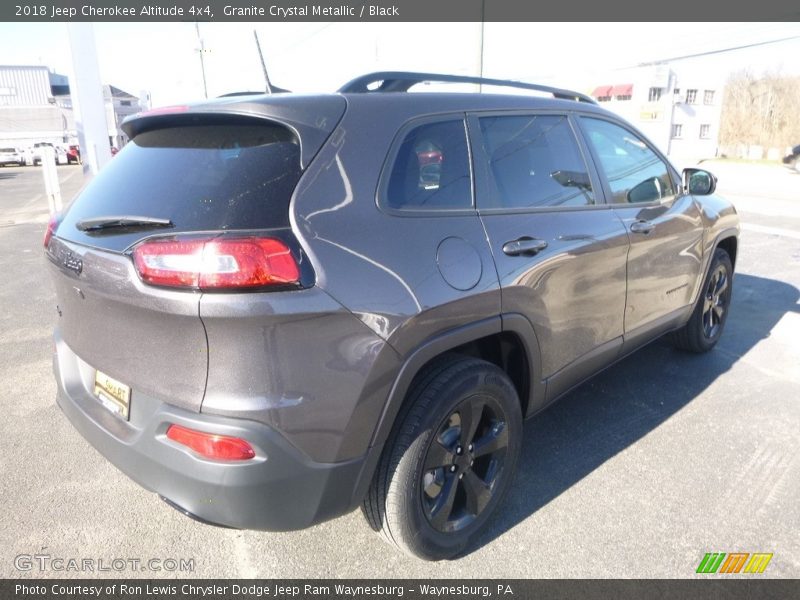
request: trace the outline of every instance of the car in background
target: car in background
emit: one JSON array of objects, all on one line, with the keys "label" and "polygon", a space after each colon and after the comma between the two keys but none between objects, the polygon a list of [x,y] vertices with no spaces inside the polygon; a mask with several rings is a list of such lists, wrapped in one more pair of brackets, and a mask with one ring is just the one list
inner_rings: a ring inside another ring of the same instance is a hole
[{"label": "car in background", "polygon": [[793,147],[790,153],[784,157],[783,156],[782,162],[790,168],[795,169],[800,171],[800,144]]},{"label": "car in background", "polygon": [[80,149],[79,145],[69,145],[67,149],[66,154],[68,164],[81,164],[81,158]]},{"label": "car in background", "polygon": [[26,166],[26,161],[25,154],[21,149],[13,147],[0,148],[0,165],[5,166],[9,165]]},{"label": "car in background", "polygon": [[50,147],[54,149],[55,155],[55,165],[68,163],[68,158],[67,151],[64,147],[48,142],[38,142],[33,145],[32,154],[32,161],[34,165],[38,165],[42,163],[45,147]]}]

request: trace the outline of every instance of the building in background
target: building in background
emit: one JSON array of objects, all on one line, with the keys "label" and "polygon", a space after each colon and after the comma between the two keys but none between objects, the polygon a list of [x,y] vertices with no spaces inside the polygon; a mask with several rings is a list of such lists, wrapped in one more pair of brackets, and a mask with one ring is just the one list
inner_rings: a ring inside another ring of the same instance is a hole
[{"label": "building in background", "polygon": [[50,72],[46,66],[0,66],[0,140],[5,144],[26,148],[39,141],[55,143],[69,143],[75,134],[75,125],[71,109],[58,100],[63,97],[63,90],[68,88],[67,78]]},{"label": "building in background", "polygon": [[[24,66],[0,66],[0,144],[28,149],[36,142],[49,142],[55,144],[78,144],[68,77],[52,72],[45,66]],[[111,85],[105,85],[103,90],[108,128],[109,145],[120,148],[128,141],[119,126],[124,118],[140,110],[138,98]]]},{"label": "building in background", "polygon": [[109,141],[112,147],[121,148],[129,140],[120,127],[123,120],[128,116],[136,113],[140,111],[139,99],[131,94],[111,85],[103,85],[104,100],[106,111],[106,121],[108,125],[109,135]]},{"label": "building in background", "polygon": [[707,72],[698,73],[686,68],[676,68],[666,64],[614,71],[606,80],[594,85],[591,95],[604,107],[622,116],[638,128],[679,166],[686,166],[698,160],[717,156],[723,89],[723,82]]}]

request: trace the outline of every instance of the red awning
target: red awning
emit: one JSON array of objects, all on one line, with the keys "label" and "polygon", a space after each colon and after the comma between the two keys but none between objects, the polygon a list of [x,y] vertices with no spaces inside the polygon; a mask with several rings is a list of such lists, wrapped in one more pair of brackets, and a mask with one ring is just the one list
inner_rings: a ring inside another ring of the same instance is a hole
[{"label": "red awning", "polygon": [[632,94],[633,84],[617,84],[612,87],[609,95],[614,96],[631,96]]},{"label": "red awning", "polygon": [[607,85],[605,86],[599,86],[592,92],[591,96],[598,98],[603,97],[607,97],[611,95],[612,86]]}]

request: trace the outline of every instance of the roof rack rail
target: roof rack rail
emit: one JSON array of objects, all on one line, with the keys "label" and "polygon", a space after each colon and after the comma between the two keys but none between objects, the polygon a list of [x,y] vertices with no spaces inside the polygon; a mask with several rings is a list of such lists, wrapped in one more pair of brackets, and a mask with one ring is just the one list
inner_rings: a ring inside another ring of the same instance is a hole
[{"label": "roof rack rail", "polygon": [[[424,82],[467,83],[526,89],[543,92],[552,94],[554,98],[573,100],[596,104],[595,100],[584,94],[574,91],[542,85],[506,80],[468,76],[407,72],[375,72],[358,77],[347,83],[338,90],[339,93],[407,92],[414,85]],[[369,88],[373,84],[380,84],[375,87]]]}]

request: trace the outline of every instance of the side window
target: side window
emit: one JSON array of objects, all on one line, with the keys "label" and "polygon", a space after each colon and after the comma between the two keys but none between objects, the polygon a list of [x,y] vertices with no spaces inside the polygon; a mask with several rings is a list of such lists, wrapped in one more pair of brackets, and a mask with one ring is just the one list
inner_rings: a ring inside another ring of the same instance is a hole
[{"label": "side window", "polygon": [[396,209],[448,209],[472,207],[472,191],[465,125],[461,119],[420,125],[408,132],[401,144],[390,173],[386,199],[388,207]]},{"label": "side window", "polygon": [[595,200],[588,171],[566,116],[539,115],[535,116],[510,116],[484,117],[479,119],[484,142],[484,149],[489,162],[490,171],[496,185],[497,199],[493,206],[505,208],[527,208],[580,206],[593,205]]},{"label": "side window", "polygon": [[646,143],[624,128],[604,120],[583,117],[582,122],[589,141],[598,157],[611,189],[613,203],[643,203],[655,201],[675,195],[675,187],[667,165],[648,147]]}]

